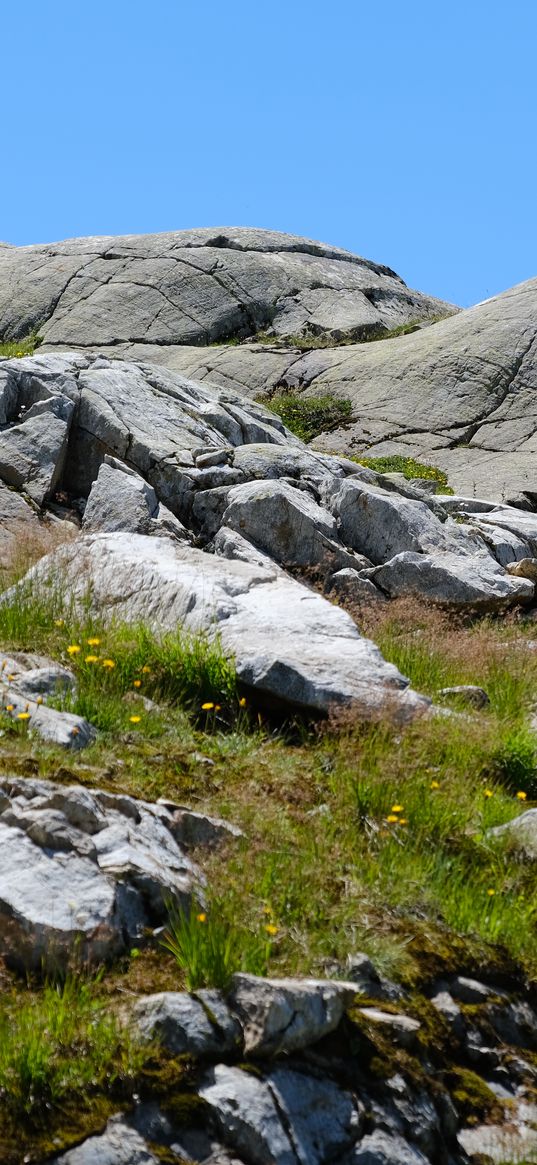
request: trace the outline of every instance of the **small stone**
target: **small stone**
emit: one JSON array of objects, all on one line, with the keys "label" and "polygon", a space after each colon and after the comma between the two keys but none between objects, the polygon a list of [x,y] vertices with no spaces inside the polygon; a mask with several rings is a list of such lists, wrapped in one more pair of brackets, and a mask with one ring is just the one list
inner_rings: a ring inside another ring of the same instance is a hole
[{"label": "small stone", "polygon": [[453,700],[457,703],[463,703],[475,708],[482,708],[487,706],[491,703],[489,697],[484,689],[476,685],[457,685],[441,689],[437,692],[438,697],[448,701]]}]

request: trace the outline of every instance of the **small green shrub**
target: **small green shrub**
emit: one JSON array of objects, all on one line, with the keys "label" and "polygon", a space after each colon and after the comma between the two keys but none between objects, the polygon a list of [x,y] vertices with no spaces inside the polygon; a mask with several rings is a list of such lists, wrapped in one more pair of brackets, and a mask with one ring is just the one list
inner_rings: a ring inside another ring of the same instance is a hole
[{"label": "small green shrub", "polygon": [[167,932],[162,944],[170,951],[184,975],[187,990],[192,991],[205,987],[210,987],[225,990],[229,985],[233,974],[239,971],[260,975],[265,974],[270,950],[270,941],[242,926],[238,926],[226,918],[225,903],[214,901],[206,911],[193,905],[189,912],[172,908]]},{"label": "small green shrub", "polygon": [[[406,479],[418,478],[437,482],[439,486],[447,487],[448,481],[446,473],[437,467],[422,463],[412,458],[398,455],[379,457],[369,457],[355,456],[350,459],[379,473],[388,473],[395,472],[402,473]],[[448,492],[443,487],[442,492]]]},{"label": "small green shrub", "polygon": [[301,394],[285,392],[274,395],[271,399],[259,397],[258,401],[271,411],[278,414],[288,429],[306,443],[323,432],[332,430],[350,420],[352,409],[350,400],[338,398],[330,394],[316,397],[307,397]]},{"label": "small green shrub", "polygon": [[142,1054],[126,1030],[122,1029],[97,994],[95,983],[73,975],[62,984],[46,984],[42,992],[21,1002],[20,996],[11,1001],[3,1002],[0,1008],[0,1099],[13,1112],[34,1116],[78,1092],[104,1085],[108,1087],[117,1079],[133,1075],[142,1063]]},{"label": "small green shrub", "polygon": [[492,759],[493,775],[511,790],[524,792],[533,798],[537,796],[537,745],[534,734],[525,725],[519,725],[508,730],[505,734]]}]

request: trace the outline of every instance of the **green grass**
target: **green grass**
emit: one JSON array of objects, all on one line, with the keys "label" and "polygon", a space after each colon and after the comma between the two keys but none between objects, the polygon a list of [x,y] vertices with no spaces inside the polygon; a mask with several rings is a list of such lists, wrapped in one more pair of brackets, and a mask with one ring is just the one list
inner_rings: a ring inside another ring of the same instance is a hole
[{"label": "green grass", "polygon": [[330,394],[314,397],[307,397],[301,394],[285,392],[276,394],[269,398],[260,397],[256,399],[268,409],[279,416],[289,430],[304,441],[308,442],[321,433],[335,429],[349,421],[353,412],[350,400],[338,398]]},{"label": "green grass", "polygon": [[[172,955],[183,974],[187,990],[192,991],[207,987],[228,990],[234,972],[242,971],[259,975],[266,974],[271,946],[270,937],[265,926],[255,932],[239,925],[230,917],[225,900],[213,899],[207,908],[195,905],[188,911],[172,910],[163,945]],[[265,920],[270,930],[272,925]]]},{"label": "green grass", "polygon": [[0,342],[0,358],[11,358],[32,355],[42,341],[41,337],[37,333],[33,333],[28,336],[17,340]]},{"label": "green grass", "polygon": [[112,1087],[115,1081],[133,1077],[141,1066],[143,1055],[126,1030],[120,1027],[103,1000],[99,999],[97,983],[73,975],[62,984],[46,984],[40,992],[27,992],[0,1003],[0,1095],[3,1104],[15,1114],[35,1119],[51,1106],[57,1107],[77,1093],[82,1096],[89,1090]]},{"label": "green grass", "polygon": [[418,461],[410,457],[395,455],[380,457],[364,457],[360,455],[349,458],[357,463],[380,473],[402,473],[405,478],[409,480],[415,478],[434,481],[441,487],[437,492],[447,492],[448,480],[446,473],[439,468]]}]

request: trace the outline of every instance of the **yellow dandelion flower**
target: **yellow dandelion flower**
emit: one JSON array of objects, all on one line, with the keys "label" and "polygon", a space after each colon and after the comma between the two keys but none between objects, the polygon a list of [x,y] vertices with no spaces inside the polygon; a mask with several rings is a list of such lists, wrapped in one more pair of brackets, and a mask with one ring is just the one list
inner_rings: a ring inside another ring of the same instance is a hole
[{"label": "yellow dandelion flower", "polygon": [[149,666],[145,665],[141,669],[143,674],[150,674],[151,669],[150,668]]},{"label": "yellow dandelion flower", "polygon": [[204,923],[207,921],[207,917],[206,913],[202,912],[198,914],[197,913],[196,920],[199,922]]},{"label": "yellow dandelion flower", "polygon": [[239,705],[242,709],[243,708],[246,706],[247,702],[245,697],[242,697],[239,701]]},{"label": "yellow dandelion flower", "polygon": [[6,711],[10,712],[14,710],[14,705],[12,704],[8,704],[6,707]]},{"label": "yellow dandelion flower", "polygon": [[81,649],[80,645],[72,644],[67,647],[67,652],[72,656],[76,655],[76,654],[80,653]]},{"label": "yellow dandelion flower", "polygon": [[21,712],[17,714],[17,719],[25,721],[26,720],[30,719],[30,713],[28,712]]},{"label": "yellow dandelion flower", "polygon": [[391,806],[391,813],[399,813],[403,811],[404,807],[403,805],[395,804]]},{"label": "yellow dandelion flower", "polygon": [[85,662],[90,664],[94,663],[98,661],[98,656],[97,656],[93,654],[90,654],[85,657]]},{"label": "yellow dandelion flower", "polygon": [[518,791],[516,795],[517,799],[524,801],[527,799],[527,795],[525,791]]},{"label": "yellow dandelion flower", "polygon": [[278,932],[278,928],[275,924],[271,923],[267,923],[264,928],[269,936],[275,936]]},{"label": "yellow dandelion flower", "polygon": [[96,637],[91,637],[87,639],[87,644],[90,646],[99,646],[101,642],[100,638]]},{"label": "yellow dandelion flower", "polygon": [[7,678],[9,682],[10,681],[13,681],[15,678],[14,674],[8,674]]},{"label": "yellow dandelion flower", "polygon": [[115,662],[111,659],[104,659],[102,662],[102,666],[111,669],[115,668]]},{"label": "yellow dandelion flower", "polygon": [[133,681],[133,685],[135,688],[139,688],[141,685],[142,681],[140,679],[136,679]]},{"label": "yellow dandelion flower", "polygon": [[36,701],[37,705],[42,705],[43,703],[43,698],[41,695],[37,697]]},{"label": "yellow dandelion flower", "polygon": [[391,814],[387,816],[386,821],[391,824],[392,823],[399,823],[399,817],[393,814]]},{"label": "yellow dandelion flower", "polygon": [[484,790],[484,796],[487,798],[489,798],[493,796],[493,791],[487,788],[487,789]]},{"label": "yellow dandelion flower", "polygon": [[214,709],[215,705],[211,702],[207,702],[201,705],[202,710],[206,711]]},{"label": "yellow dandelion flower", "polygon": [[490,887],[487,891],[487,895],[491,897],[495,895],[496,893],[495,889],[491,888]]},{"label": "yellow dandelion flower", "polygon": [[141,715],[133,715],[129,717],[129,719],[131,723],[136,724],[140,723],[141,719]]},{"label": "yellow dandelion flower", "polygon": [[408,825],[408,819],[404,818],[400,818],[399,823],[399,824],[404,826]]},{"label": "yellow dandelion flower", "polygon": [[215,712],[219,712],[221,710],[221,706],[217,704],[215,704]]},{"label": "yellow dandelion flower", "polygon": [[430,790],[435,790],[440,788],[440,785],[438,781],[434,780],[433,780],[430,785]]},{"label": "yellow dandelion flower", "polygon": [[60,618],[54,620],[54,622],[55,626],[60,627],[64,625],[64,620]]}]

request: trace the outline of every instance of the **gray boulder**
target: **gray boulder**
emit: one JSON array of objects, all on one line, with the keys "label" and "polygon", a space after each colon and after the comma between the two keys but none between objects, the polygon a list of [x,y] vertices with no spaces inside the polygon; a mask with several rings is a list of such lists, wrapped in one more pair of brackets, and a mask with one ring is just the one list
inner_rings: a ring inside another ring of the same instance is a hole
[{"label": "gray boulder", "polygon": [[0,432],[0,477],[8,485],[23,489],[38,505],[42,505],[50,496],[61,477],[67,449],[67,443],[74,404],[67,396],[50,394],[49,399],[34,403],[21,419]]},{"label": "gray boulder", "polygon": [[335,519],[305,492],[282,481],[254,481],[230,489],[221,524],[239,533],[284,566],[306,566],[332,562],[342,566],[344,558],[353,561],[338,542]]},{"label": "gray boulder", "polygon": [[175,1055],[187,1054],[196,1056],[217,1058],[240,1050],[242,1043],[242,1030],[239,1022],[226,1005],[218,991],[212,990],[200,990],[194,995],[178,992],[164,992],[143,997],[136,1002],[129,1018],[134,1030],[145,1040],[158,1042]]},{"label": "gray boulder", "polygon": [[110,1119],[103,1133],[89,1138],[79,1145],[56,1157],[50,1161],[50,1165],[159,1165],[160,1158],[153,1154],[144,1138],[119,1115]]},{"label": "gray boulder", "polygon": [[120,953],[134,943],[142,941],[145,929],[163,922],[166,901],[174,897],[186,908],[194,891],[202,895],[202,876],[175,841],[173,813],[165,808],[131,798],[25,778],[0,778],[0,954],[20,966],[63,965],[76,950],[79,958],[99,961]]},{"label": "gray boulder", "polygon": [[356,1148],[341,1161],[340,1165],[429,1165],[429,1160],[417,1147],[413,1146],[401,1137],[378,1129],[364,1137]]},{"label": "gray boulder", "polygon": [[243,973],[234,975],[229,996],[230,1004],[241,1020],[244,1032],[245,1050],[249,1055],[264,1056],[295,1051],[311,1045],[338,1026],[346,1009],[353,1001],[359,989],[358,984],[324,980],[264,979]]},{"label": "gray boulder", "polygon": [[491,558],[446,553],[435,555],[405,552],[396,555],[389,561],[370,573],[373,582],[392,598],[409,595],[454,607],[469,607],[485,610],[499,609],[517,602],[523,603],[530,602],[534,593],[534,585],[527,579],[515,578],[503,572]]},{"label": "gray boulder", "polygon": [[363,1124],[363,1110],[357,1101],[327,1078],[319,1079],[294,1071],[278,1068],[263,1079],[237,1068],[218,1065],[209,1072],[200,1089],[200,1094],[209,1106],[214,1121],[224,1142],[252,1165],[325,1165],[343,1155],[358,1140]]},{"label": "gray boulder", "polygon": [[115,532],[119,531],[175,537],[181,540],[188,540],[188,533],[180,521],[165,506],[161,505],[153,488],[138,474],[116,459],[106,455],[91,489],[84,513],[82,526],[85,532],[92,533],[99,531]]},{"label": "gray boulder", "polygon": [[505,824],[489,830],[489,835],[506,839],[513,848],[520,850],[525,857],[531,860],[537,860],[537,809],[529,809],[524,813]]},{"label": "gray boulder", "polygon": [[[385,662],[375,645],[361,637],[351,616],[278,570],[221,558],[169,540],[128,534],[102,535],[81,538],[74,547],[62,547],[33,568],[31,576],[36,583],[58,569],[76,600],[83,601],[91,584],[92,607],[106,618],[107,613],[128,621],[144,620],[158,632],[183,628],[219,636],[224,651],[235,660],[239,680],[289,705],[325,712],[333,703],[352,703],[360,717],[373,718],[389,705],[395,717],[408,719],[425,712],[429,702],[409,689],[407,683],[394,666]],[[531,587],[525,580],[509,580],[510,586]]]}]

